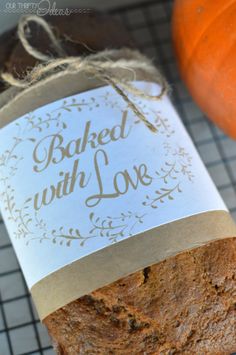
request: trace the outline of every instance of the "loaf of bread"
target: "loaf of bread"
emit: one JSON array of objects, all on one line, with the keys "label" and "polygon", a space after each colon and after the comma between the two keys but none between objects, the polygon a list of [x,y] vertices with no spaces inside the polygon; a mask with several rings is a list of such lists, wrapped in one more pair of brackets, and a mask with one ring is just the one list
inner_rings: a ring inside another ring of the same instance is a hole
[{"label": "loaf of bread", "polygon": [[[214,242],[202,247],[186,252],[144,269],[76,300],[58,310],[46,318],[44,322],[51,336],[56,352],[61,355],[93,354],[136,355],[144,355],[155,354],[159,355],[184,354],[210,355],[225,354],[230,354],[236,350],[236,240],[232,238]],[[87,54],[88,48],[97,51],[107,48],[118,48],[122,46],[132,46],[132,42],[121,24],[112,21],[108,16],[95,14],[63,16],[56,16],[49,19],[57,30],[67,52],[72,55],[81,54]],[[14,47],[4,49],[0,57],[1,65],[17,75],[23,75],[28,68],[36,64],[35,60],[27,54],[19,43],[14,43]],[[51,49],[46,37],[39,40],[36,35],[32,39],[42,50]]]},{"label": "loaf of bread", "polygon": [[149,354],[168,355],[176,354],[187,355],[217,355],[230,354],[236,351],[236,239],[225,239],[191,251],[183,253],[131,275],[81,298],[69,304],[47,317],[44,322],[53,340],[55,348],[60,355],[92,354],[139,355]]}]

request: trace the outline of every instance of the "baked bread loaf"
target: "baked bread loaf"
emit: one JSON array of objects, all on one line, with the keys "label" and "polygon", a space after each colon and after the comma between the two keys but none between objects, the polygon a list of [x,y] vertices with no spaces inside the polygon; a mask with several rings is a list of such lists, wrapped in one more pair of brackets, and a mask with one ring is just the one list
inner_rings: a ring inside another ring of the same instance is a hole
[{"label": "baked bread loaf", "polygon": [[53,340],[55,348],[60,355],[92,354],[139,355],[149,354],[168,355],[176,354],[187,355],[220,355],[233,353],[236,349],[236,239],[225,239],[191,251],[183,253],[131,275],[81,298],[69,304],[47,317],[44,322]]},{"label": "baked bread loaf", "polygon": [[[143,355],[156,354],[162,355],[181,354],[197,354],[206,355],[229,354],[236,351],[236,240],[232,238],[218,241],[194,250],[183,253],[133,274],[74,301],[50,315],[44,321],[52,338],[54,346],[58,354],[70,355],[85,354]],[[81,42],[96,51],[106,48],[118,48],[122,46],[131,46],[132,42],[122,26],[115,22],[105,15],[91,14],[87,15],[59,16],[48,18],[58,30],[58,35],[61,39],[67,52],[71,55],[85,53],[89,50]],[[28,55],[19,43],[15,43],[14,48],[5,52],[1,57],[1,64],[10,71],[19,75],[23,74],[29,68],[36,64],[35,60]],[[51,50],[46,38],[39,40],[36,35],[31,39],[42,49]]]}]

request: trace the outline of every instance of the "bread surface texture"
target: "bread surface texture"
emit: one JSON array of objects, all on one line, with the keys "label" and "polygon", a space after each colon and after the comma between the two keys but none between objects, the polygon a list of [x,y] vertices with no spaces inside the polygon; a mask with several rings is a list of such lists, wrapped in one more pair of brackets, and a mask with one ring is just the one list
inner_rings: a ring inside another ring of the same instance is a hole
[{"label": "bread surface texture", "polygon": [[230,354],[236,351],[236,239],[224,239],[176,256],[131,275],[98,290],[75,301],[55,312],[45,319],[44,323],[47,327],[51,335],[58,354],[71,355],[81,354],[148,355],[154,354],[161,355],[184,354],[211,355]]}]

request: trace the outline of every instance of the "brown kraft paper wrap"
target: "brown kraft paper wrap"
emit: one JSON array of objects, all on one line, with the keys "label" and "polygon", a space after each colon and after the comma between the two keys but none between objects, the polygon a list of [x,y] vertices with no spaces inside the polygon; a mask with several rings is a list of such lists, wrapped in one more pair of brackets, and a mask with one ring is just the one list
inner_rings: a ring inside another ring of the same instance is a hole
[{"label": "brown kraft paper wrap", "polygon": [[[185,218],[156,228],[103,249],[95,254],[79,260],[48,276],[35,285],[31,291],[39,312],[55,342],[58,352],[62,354],[104,354],[108,353],[121,354],[168,354],[172,351],[189,354],[193,351],[214,354],[236,350],[231,335],[234,331],[235,325],[232,306],[235,300],[234,291],[234,278],[235,242],[233,238],[236,230],[235,225],[228,213],[224,211],[213,211]],[[90,78],[84,73],[73,74],[61,72],[56,76],[38,83],[27,90],[9,89],[1,97],[1,127],[22,115],[40,106],[57,99],[105,85],[101,80]],[[222,310],[215,319],[215,331],[221,340],[225,338],[222,332],[222,320],[230,317],[227,327],[230,334],[224,341],[207,342],[197,341],[203,337],[211,338],[211,330],[206,328],[205,333],[196,325],[199,318],[203,324],[213,321],[213,315],[219,306]],[[154,81],[145,71],[136,70],[137,80]],[[117,68],[114,73],[119,77],[127,76],[127,71]],[[186,288],[193,291],[190,298],[188,291],[184,297],[181,292]],[[130,52],[120,50],[119,55],[125,58]],[[215,279],[216,287],[212,294],[212,281],[205,281]],[[194,304],[196,308],[196,314],[190,314]],[[224,295],[226,282],[231,285]],[[90,329],[91,321],[96,318],[94,327]],[[186,330],[181,331],[180,324],[185,324]],[[109,340],[113,333],[116,342]],[[180,331],[180,341],[175,340]],[[221,294],[217,291],[220,286]],[[165,289],[167,296],[163,296]],[[17,91],[21,92],[15,97]],[[227,300],[226,304],[221,300]],[[69,333],[71,326],[73,331]],[[194,329],[192,335],[190,329]]]}]

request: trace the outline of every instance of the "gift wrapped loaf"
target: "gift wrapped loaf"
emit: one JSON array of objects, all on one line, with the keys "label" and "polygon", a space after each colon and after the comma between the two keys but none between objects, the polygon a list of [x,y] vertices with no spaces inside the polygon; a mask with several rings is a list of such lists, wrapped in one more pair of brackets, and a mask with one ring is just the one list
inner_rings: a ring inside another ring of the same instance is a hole
[{"label": "gift wrapped loaf", "polygon": [[[219,240],[212,241],[196,248],[179,253],[142,269],[80,297],[58,309],[42,320],[50,334],[56,353],[73,355],[80,354],[132,354],[136,355],[140,354],[229,354],[236,351],[236,242],[233,235],[228,232],[224,235],[224,225]],[[65,50],[71,55],[88,54],[89,50],[99,51],[109,48],[134,47],[133,43],[121,24],[104,15],[92,14],[80,16],[79,21],[77,16],[55,18],[52,23],[57,30],[57,35],[61,40]],[[38,61],[28,54],[19,42],[9,32],[11,48],[5,47],[5,39],[0,43],[4,50],[0,59],[2,67],[15,75],[24,76],[27,69],[36,65]],[[39,40],[35,34],[35,45],[43,51],[51,50],[47,38],[42,39],[43,34],[38,33]],[[209,224],[214,225],[216,216],[209,218]],[[56,100],[52,92],[52,98],[47,98],[46,102]],[[139,78],[146,78],[145,73],[139,73]],[[188,233],[191,239],[191,228]],[[2,91],[7,87],[2,85]]]}]

